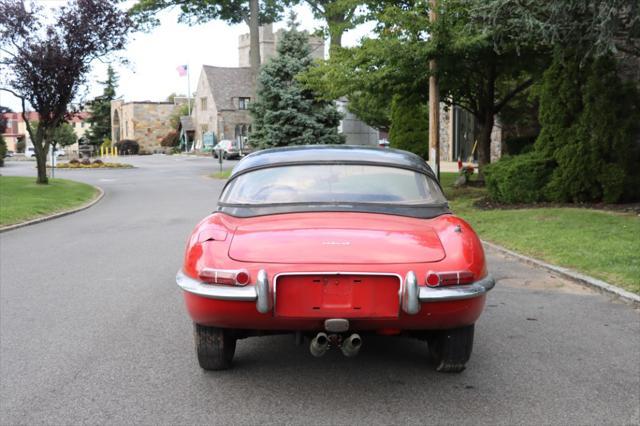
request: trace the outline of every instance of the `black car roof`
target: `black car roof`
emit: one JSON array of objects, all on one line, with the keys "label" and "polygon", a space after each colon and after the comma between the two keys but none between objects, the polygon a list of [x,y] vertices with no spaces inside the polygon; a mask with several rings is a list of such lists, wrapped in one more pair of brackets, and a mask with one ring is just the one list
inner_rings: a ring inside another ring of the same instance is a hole
[{"label": "black car roof", "polygon": [[409,169],[433,176],[433,172],[427,163],[420,157],[410,152],[394,149],[372,147],[352,145],[309,145],[305,146],[295,146],[276,148],[272,148],[254,152],[238,162],[231,173],[231,177],[249,170],[275,166],[294,164],[341,163],[378,164]]}]

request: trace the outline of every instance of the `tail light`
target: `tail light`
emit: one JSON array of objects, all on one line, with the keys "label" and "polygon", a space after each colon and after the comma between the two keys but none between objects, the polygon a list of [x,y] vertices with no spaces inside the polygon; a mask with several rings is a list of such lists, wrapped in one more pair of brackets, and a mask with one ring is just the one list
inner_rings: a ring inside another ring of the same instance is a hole
[{"label": "tail light", "polygon": [[205,268],[199,273],[199,278],[204,282],[212,284],[220,284],[242,286],[247,285],[250,281],[250,274],[245,270],[229,270]]},{"label": "tail light", "polygon": [[426,282],[427,286],[432,287],[445,286],[469,284],[474,281],[474,276],[472,272],[468,271],[453,271],[449,272],[429,272],[426,277]]}]

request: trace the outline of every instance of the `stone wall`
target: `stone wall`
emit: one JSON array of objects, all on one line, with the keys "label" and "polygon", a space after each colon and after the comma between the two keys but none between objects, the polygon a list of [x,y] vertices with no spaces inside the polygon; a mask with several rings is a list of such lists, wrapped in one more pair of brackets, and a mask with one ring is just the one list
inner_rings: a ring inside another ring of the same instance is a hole
[{"label": "stone wall", "polygon": [[439,129],[440,143],[440,161],[451,161],[451,156],[452,148],[451,144],[453,140],[451,135],[452,131],[451,112],[452,108],[448,107],[443,103],[440,103],[439,121],[440,121]]},{"label": "stone wall", "polygon": [[117,141],[127,139],[137,141],[140,147],[140,152],[145,153],[161,152],[165,150],[160,144],[161,140],[172,130],[170,122],[170,117],[176,107],[173,103],[163,102],[131,102],[125,103],[120,100],[112,102],[112,141]]},{"label": "stone wall", "polygon": [[[273,26],[270,24],[259,27],[259,32],[261,63],[266,63],[271,58],[275,56],[278,43],[282,37],[284,31],[283,28],[273,33]],[[249,52],[250,46],[250,38],[248,33],[240,35],[238,41],[239,67],[250,67],[250,56]],[[311,48],[311,57],[314,59],[324,59],[325,42],[323,38],[310,35],[308,40]]]},{"label": "stone wall", "polygon": [[496,122],[493,127],[491,135],[490,156],[491,162],[494,162],[501,158],[502,153],[503,130],[501,125],[496,118]]},{"label": "stone wall", "polygon": [[237,125],[244,126],[250,126],[252,122],[251,116],[248,110],[238,110],[234,111],[223,111],[218,114],[218,127],[216,137],[217,135],[218,140],[226,139],[235,140],[235,130]]},{"label": "stone wall", "polygon": [[160,146],[161,141],[172,129],[170,123],[170,117],[174,110],[175,106],[171,103],[134,103],[134,118],[133,122],[134,130],[134,138],[140,146],[140,151],[146,153],[163,152],[164,148]]}]

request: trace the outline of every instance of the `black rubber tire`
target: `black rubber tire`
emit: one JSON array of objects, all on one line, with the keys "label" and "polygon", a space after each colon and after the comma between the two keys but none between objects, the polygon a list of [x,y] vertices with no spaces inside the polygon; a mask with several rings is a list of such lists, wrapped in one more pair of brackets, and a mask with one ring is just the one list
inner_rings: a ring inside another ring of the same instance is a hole
[{"label": "black rubber tire", "polygon": [[429,350],[431,358],[434,363],[436,371],[440,372],[459,373],[465,369],[465,365],[472,353],[474,333],[474,324],[468,326],[452,329],[434,332],[428,340]]},{"label": "black rubber tire", "polygon": [[229,369],[232,365],[232,361],[235,353],[236,343],[236,339],[230,330],[194,324],[194,332],[196,351],[197,356],[200,367],[205,370],[222,370]]},{"label": "black rubber tire", "polygon": [[227,153],[225,152],[223,152],[222,156],[223,160],[227,160],[228,158]]},{"label": "black rubber tire", "polygon": [[212,155],[215,160],[216,158],[217,160],[218,156],[216,152],[215,151],[214,149],[212,152]]}]

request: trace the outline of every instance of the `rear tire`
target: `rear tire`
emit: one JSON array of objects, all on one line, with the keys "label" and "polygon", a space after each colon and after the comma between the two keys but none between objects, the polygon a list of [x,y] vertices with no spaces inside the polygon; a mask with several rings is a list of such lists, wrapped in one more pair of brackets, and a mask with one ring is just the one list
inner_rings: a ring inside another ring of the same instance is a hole
[{"label": "rear tire", "polygon": [[465,365],[471,356],[473,344],[474,330],[474,324],[468,326],[435,332],[428,340],[429,351],[432,361],[434,362],[436,371],[443,372],[459,373],[465,369]]},{"label": "rear tire", "polygon": [[230,330],[194,324],[194,333],[196,350],[199,366],[205,370],[223,370],[228,369],[232,366],[232,362],[236,346],[236,338],[232,335]]}]

